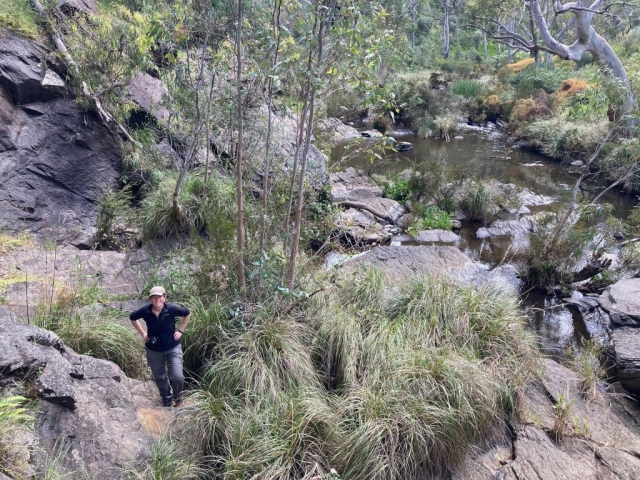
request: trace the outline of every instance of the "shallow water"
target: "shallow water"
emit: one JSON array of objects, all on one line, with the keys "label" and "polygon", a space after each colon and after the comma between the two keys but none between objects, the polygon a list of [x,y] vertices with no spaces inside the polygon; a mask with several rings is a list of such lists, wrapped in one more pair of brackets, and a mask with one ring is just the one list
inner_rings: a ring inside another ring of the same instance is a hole
[{"label": "shallow water", "polygon": [[[577,175],[565,167],[525,148],[518,148],[508,144],[504,133],[496,129],[490,130],[472,128],[462,132],[462,139],[451,139],[450,143],[437,139],[425,139],[414,136],[403,136],[397,140],[410,142],[415,146],[411,152],[386,152],[381,159],[371,160],[371,154],[348,155],[354,148],[344,144],[335,146],[332,151],[331,160],[335,168],[341,169],[350,166],[376,174],[391,176],[409,168],[417,168],[426,159],[445,158],[448,166],[474,178],[493,179],[527,188],[534,193],[555,197],[561,204],[569,201]],[[522,297],[523,305],[527,309],[530,327],[539,334],[543,352],[555,358],[563,358],[568,348],[579,349],[582,342],[591,338],[606,339],[608,321],[598,313],[581,315],[577,309],[554,305],[556,300],[538,292],[529,292]],[[460,249],[471,259],[494,267],[506,258],[509,252],[512,238],[506,237],[481,240],[476,238],[475,231],[483,225],[479,223],[465,223],[460,233]],[[619,190],[613,190],[604,200],[613,205],[615,217],[626,218],[635,203],[635,198]],[[376,140],[363,140],[369,142]]]}]

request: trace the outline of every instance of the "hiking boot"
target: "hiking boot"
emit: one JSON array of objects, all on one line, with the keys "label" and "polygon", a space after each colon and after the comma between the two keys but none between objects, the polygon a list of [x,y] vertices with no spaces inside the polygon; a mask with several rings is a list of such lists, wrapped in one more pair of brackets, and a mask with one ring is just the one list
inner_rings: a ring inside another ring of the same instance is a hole
[{"label": "hiking boot", "polygon": [[171,398],[165,399],[163,398],[162,402],[162,406],[165,407],[171,407],[172,405],[172,400]]},{"label": "hiking boot", "polygon": [[182,405],[183,401],[183,399],[181,398],[174,400],[173,407],[180,407]]}]

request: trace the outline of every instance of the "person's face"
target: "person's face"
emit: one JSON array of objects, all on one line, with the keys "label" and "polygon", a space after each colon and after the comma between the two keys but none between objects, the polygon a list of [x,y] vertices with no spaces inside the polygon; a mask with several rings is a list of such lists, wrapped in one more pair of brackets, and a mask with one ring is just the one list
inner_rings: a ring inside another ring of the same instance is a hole
[{"label": "person's face", "polygon": [[165,297],[163,294],[162,296],[158,295],[150,296],[150,300],[155,310],[161,310],[165,302]]}]

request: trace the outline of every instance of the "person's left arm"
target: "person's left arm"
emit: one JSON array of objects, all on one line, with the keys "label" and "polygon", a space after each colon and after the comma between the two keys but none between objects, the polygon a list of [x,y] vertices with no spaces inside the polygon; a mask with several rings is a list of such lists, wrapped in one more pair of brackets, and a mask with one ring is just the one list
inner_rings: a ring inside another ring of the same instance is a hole
[{"label": "person's left arm", "polygon": [[182,336],[190,320],[190,309],[183,307],[177,307],[181,311],[177,312],[177,316],[182,316],[182,320],[180,325],[174,334],[174,340],[179,340]]}]

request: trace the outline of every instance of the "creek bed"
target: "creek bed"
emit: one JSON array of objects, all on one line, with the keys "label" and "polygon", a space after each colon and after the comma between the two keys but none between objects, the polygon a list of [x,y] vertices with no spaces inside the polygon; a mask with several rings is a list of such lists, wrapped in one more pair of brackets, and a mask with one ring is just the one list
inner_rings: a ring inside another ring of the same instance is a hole
[{"label": "creek bed", "polygon": [[[415,169],[426,159],[443,158],[452,169],[459,169],[470,177],[488,180],[492,179],[526,188],[537,194],[555,197],[559,204],[569,203],[577,175],[571,172],[564,166],[528,149],[515,147],[508,144],[506,134],[495,128],[483,129],[474,127],[463,130],[460,139],[452,138],[449,143],[438,139],[426,139],[416,136],[404,136],[398,139],[413,143],[413,150],[401,153],[389,152],[372,162],[370,154],[348,155],[347,161],[343,158],[350,150],[349,144],[338,144],[332,149],[331,164],[337,169],[351,167],[390,177],[407,169]],[[595,313],[582,315],[575,309],[556,305],[556,300],[541,292],[529,291],[522,295],[523,306],[527,309],[530,326],[540,335],[542,351],[553,358],[562,358],[568,348],[579,349],[582,342],[591,338],[606,340],[608,319],[601,316],[598,309]],[[483,225],[478,222],[464,222],[461,230],[459,247],[467,256],[492,268],[504,260],[512,237],[497,237],[483,240],[476,238],[475,232]],[[603,199],[614,206],[614,215],[625,219],[635,204],[635,197],[618,190],[613,190]]]}]

